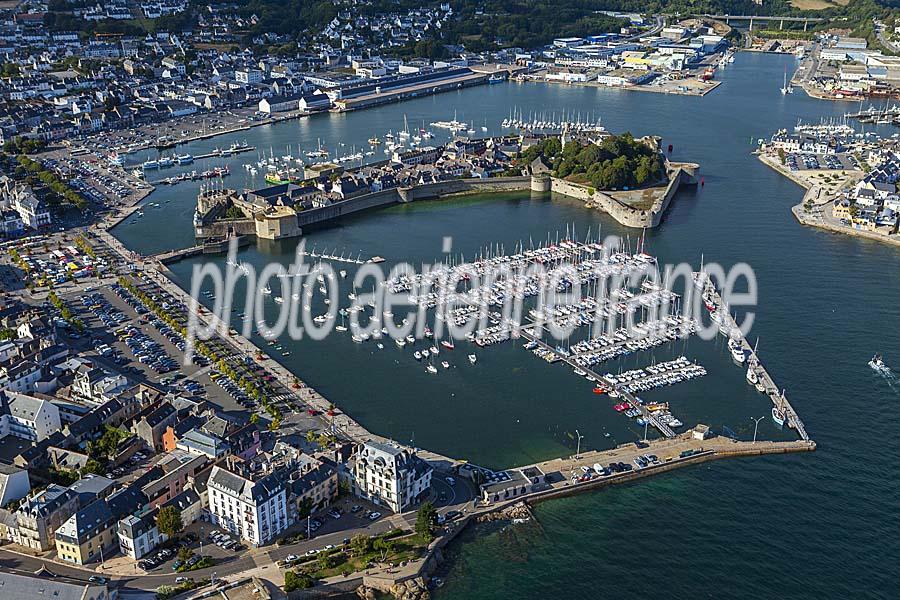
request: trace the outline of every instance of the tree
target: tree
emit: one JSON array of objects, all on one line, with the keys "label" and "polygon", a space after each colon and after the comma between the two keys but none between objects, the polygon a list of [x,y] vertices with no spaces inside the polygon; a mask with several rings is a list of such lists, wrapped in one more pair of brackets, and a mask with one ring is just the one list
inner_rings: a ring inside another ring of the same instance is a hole
[{"label": "tree", "polygon": [[301,589],[305,589],[311,587],[315,584],[315,580],[309,575],[305,573],[301,573],[299,574],[293,571],[286,571],[284,575],[284,591],[287,593]]},{"label": "tree", "polygon": [[778,148],[777,153],[781,164],[784,165],[786,162],[786,156],[785,152],[783,148]]},{"label": "tree", "polygon": [[370,550],[372,543],[371,539],[369,536],[362,534],[358,534],[351,539],[350,544],[351,553],[354,555],[359,556],[366,554]]},{"label": "tree", "polygon": [[392,553],[394,549],[394,545],[393,541],[380,537],[374,541],[373,548],[380,553],[380,559],[383,563],[387,556]]},{"label": "tree", "polygon": [[177,558],[183,562],[187,561],[192,557],[194,553],[189,547],[183,547],[178,550]]},{"label": "tree", "polygon": [[171,538],[180,533],[183,529],[183,525],[180,513],[174,506],[165,506],[159,509],[156,518],[156,525],[160,532],[165,534]]},{"label": "tree", "polygon": [[415,532],[429,540],[433,535],[433,530],[437,515],[434,505],[430,502],[424,502],[420,507],[417,513],[415,528]]}]

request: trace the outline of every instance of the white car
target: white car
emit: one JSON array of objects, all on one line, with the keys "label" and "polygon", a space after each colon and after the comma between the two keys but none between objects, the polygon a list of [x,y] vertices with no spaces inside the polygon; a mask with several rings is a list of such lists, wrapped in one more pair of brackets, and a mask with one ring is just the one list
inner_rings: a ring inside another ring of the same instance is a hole
[{"label": "white car", "polygon": [[369,519],[372,521],[376,520],[382,516],[380,512],[374,512],[369,515]]},{"label": "white car", "polygon": [[299,556],[298,556],[294,554],[289,554],[286,558],[287,561],[294,561],[299,559]]}]

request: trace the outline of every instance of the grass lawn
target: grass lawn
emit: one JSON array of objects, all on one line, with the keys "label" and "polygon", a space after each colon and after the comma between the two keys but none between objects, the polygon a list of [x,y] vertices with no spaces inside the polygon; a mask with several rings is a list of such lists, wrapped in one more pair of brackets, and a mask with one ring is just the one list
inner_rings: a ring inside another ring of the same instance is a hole
[{"label": "grass lawn", "polygon": [[392,550],[382,558],[382,551],[373,549],[361,555],[352,555],[349,549],[339,549],[332,552],[334,566],[326,568],[320,568],[319,558],[314,558],[302,567],[302,571],[307,573],[318,579],[340,575],[345,572],[351,573],[365,570],[369,564],[390,563],[396,564],[418,558],[424,555],[428,543],[425,538],[417,534],[404,537],[392,539]]}]

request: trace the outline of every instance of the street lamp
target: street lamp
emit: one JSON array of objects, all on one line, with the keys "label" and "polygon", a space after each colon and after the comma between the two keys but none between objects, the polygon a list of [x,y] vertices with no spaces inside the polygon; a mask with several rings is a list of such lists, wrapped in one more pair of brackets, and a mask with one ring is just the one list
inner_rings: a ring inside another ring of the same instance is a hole
[{"label": "street lamp", "polygon": [[751,420],[756,422],[755,423],[754,434],[753,438],[753,442],[755,444],[757,436],[759,422],[765,418],[765,415],[757,419],[750,417]]},{"label": "street lamp", "polygon": [[583,437],[576,428],[577,442],[577,448],[575,457],[580,459],[580,444]]}]

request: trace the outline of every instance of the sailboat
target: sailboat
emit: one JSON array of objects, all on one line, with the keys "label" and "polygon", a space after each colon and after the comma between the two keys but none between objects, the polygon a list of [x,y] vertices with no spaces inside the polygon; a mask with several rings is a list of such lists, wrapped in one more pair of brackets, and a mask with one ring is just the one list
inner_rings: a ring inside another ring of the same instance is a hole
[{"label": "sailboat", "polygon": [[782,96],[783,95],[789,94],[793,93],[793,87],[788,85],[787,78],[786,67],[784,73],[783,85],[781,89]]}]

